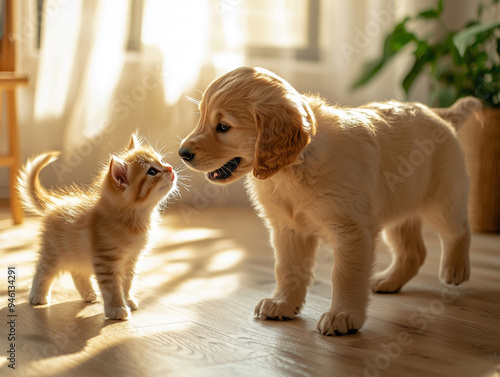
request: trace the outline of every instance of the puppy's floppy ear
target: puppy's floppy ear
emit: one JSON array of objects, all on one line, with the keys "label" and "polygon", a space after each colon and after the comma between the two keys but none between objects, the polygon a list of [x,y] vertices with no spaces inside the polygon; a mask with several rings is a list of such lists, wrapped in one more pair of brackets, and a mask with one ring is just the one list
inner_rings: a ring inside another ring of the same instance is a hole
[{"label": "puppy's floppy ear", "polygon": [[310,141],[311,137],[315,130],[315,119],[311,109],[304,99],[297,92],[295,98],[284,97],[279,105],[271,105],[263,104],[260,109],[256,108],[255,117],[258,135],[255,150],[255,155],[253,167],[253,173],[256,178],[261,179],[265,179],[270,177],[275,174],[283,168],[295,162],[300,153]]}]

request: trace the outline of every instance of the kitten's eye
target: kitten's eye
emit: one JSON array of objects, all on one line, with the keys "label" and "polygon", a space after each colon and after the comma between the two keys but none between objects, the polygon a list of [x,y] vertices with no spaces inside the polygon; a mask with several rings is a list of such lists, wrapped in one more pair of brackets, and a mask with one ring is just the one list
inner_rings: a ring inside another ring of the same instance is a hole
[{"label": "kitten's eye", "polygon": [[158,170],[154,168],[150,168],[147,173],[147,174],[151,176],[155,176],[158,172]]},{"label": "kitten's eye", "polygon": [[216,132],[224,133],[228,131],[231,127],[222,123],[218,123],[216,127]]}]

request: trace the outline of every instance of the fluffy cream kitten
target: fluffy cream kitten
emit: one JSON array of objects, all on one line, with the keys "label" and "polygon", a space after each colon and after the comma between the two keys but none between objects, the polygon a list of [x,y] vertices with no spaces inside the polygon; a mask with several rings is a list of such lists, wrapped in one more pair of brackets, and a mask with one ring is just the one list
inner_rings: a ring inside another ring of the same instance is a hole
[{"label": "fluffy cream kitten", "polygon": [[142,144],[136,135],[132,135],[129,145],[120,155],[112,156],[108,166],[104,167],[97,180],[88,188],[71,186],[61,190],[48,191],[41,186],[38,177],[40,170],[58,157],[58,152],[45,153],[28,162],[20,174],[18,187],[26,207],[43,216],[39,256],[28,302],[34,305],[47,305],[51,283],[59,273],[67,271],[71,273],[76,287],[84,300],[90,302],[97,298],[91,282],[91,275],[95,274],[104,302],[105,316],[111,319],[127,319],[131,311],[138,307],[130,293],[137,261],[141,253],[149,247],[149,234],[152,226],[158,218],[160,206],[177,187],[177,176],[171,166],[162,161],[162,157],[150,145]]}]

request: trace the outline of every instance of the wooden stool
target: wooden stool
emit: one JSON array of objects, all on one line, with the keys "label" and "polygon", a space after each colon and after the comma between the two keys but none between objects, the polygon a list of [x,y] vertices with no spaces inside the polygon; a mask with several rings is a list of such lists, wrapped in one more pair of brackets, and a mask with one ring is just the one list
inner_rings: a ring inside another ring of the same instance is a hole
[{"label": "wooden stool", "polygon": [[[18,171],[20,167],[20,153],[18,132],[17,117],[16,96],[15,89],[20,85],[24,85],[28,83],[28,76],[15,72],[15,46],[13,38],[14,24],[13,26],[15,0],[6,0],[3,10],[3,23],[2,38],[0,41],[0,90],[2,94],[5,93],[7,116],[8,146],[9,150],[7,154],[0,156],[0,166],[5,166],[10,168],[9,180],[10,200],[10,207],[15,225],[22,223],[24,215],[16,188],[16,183]],[[0,120],[2,115],[0,111]],[[2,107],[0,102],[0,110]]]}]

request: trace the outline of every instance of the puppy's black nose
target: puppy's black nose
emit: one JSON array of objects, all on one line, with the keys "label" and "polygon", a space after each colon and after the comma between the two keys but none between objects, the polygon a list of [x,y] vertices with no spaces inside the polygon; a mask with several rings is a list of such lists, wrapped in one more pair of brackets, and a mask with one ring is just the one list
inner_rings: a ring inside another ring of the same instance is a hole
[{"label": "puppy's black nose", "polygon": [[184,160],[184,161],[189,162],[193,160],[195,156],[195,154],[191,152],[188,148],[180,148],[178,151],[179,156]]}]

